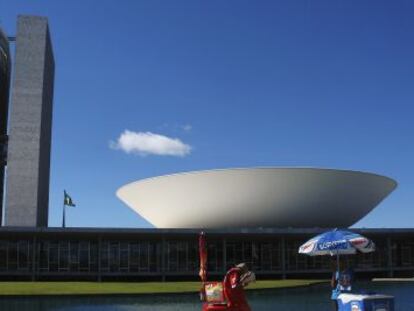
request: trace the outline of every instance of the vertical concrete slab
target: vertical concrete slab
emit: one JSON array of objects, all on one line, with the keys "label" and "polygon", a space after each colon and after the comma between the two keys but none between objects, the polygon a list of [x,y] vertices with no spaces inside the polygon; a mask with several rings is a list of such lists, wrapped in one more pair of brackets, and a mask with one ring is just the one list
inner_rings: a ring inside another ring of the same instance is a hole
[{"label": "vertical concrete slab", "polygon": [[45,227],[48,223],[49,184],[52,116],[54,73],[54,60],[47,19],[43,17],[29,16],[19,16],[17,24],[16,49],[12,90],[9,137],[6,196],[5,226],[36,226]]}]

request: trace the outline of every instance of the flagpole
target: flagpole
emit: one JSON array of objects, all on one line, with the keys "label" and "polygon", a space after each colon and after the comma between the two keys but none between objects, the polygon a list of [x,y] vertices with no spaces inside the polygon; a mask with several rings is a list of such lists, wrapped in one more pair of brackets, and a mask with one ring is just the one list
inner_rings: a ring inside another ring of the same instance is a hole
[{"label": "flagpole", "polygon": [[65,228],[65,211],[66,203],[64,198],[63,203],[63,211],[62,224],[62,228]]},{"label": "flagpole", "polygon": [[65,228],[65,207],[66,207],[64,203],[63,205],[63,215],[62,224],[62,228]]}]

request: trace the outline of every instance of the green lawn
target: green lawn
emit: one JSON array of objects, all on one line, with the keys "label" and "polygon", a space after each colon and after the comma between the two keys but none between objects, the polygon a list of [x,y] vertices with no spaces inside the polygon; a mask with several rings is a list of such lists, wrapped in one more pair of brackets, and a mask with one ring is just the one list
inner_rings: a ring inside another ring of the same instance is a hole
[{"label": "green lawn", "polygon": [[[132,283],[98,282],[0,282],[0,295],[74,295],[95,294],[99,295],[112,294],[143,294],[166,293],[179,293],[198,292],[201,286],[201,282],[148,282]],[[260,289],[283,288],[299,286],[306,286],[312,284],[321,282],[321,280],[262,280],[250,285],[247,289]]]}]

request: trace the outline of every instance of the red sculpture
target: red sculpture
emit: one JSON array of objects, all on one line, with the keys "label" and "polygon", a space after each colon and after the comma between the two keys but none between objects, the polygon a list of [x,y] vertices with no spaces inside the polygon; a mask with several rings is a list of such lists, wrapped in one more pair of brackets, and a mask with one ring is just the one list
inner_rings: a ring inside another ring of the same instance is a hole
[{"label": "red sculpture", "polygon": [[243,263],[237,265],[228,271],[225,276],[223,282],[207,282],[207,254],[205,238],[205,234],[201,232],[199,240],[200,262],[200,272],[199,274],[203,285],[200,293],[201,299],[203,302],[202,311],[252,311],[247,301],[244,289],[243,288],[256,279],[253,273],[248,271],[247,265]]}]

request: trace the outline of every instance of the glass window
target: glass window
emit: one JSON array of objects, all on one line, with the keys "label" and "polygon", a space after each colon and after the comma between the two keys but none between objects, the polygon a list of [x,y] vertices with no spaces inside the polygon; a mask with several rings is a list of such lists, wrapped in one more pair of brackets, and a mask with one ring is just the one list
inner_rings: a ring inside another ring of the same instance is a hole
[{"label": "glass window", "polygon": [[139,256],[140,252],[139,243],[137,242],[131,242],[129,246],[129,261],[130,267],[129,267],[131,272],[135,272],[139,271]]},{"label": "glass window", "polygon": [[101,244],[101,253],[100,257],[101,263],[101,271],[109,271],[109,242],[107,241],[102,241]]},{"label": "glass window", "polygon": [[29,255],[30,257],[29,248],[29,241],[25,240],[20,240],[18,243],[18,269],[21,270],[28,270],[29,266]]},{"label": "glass window", "polygon": [[18,257],[17,252],[18,254],[17,247],[17,242],[15,241],[9,241],[8,250],[8,270],[10,271],[17,270],[17,259]]},{"label": "glass window", "polygon": [[121,242],[120,245],[120,267],[121,271],[123,271],[127,272],[129,269],[129,243],[127,242]]},{"label": "glass window", "polygon": [[48,271],[49,269],[49,259],[48,261],[49,255],[49,242],[47,241],[39,241],[37,244],[38,250],[38,254],[39,270],[42,271]]},{"label": "glass window", "polygon": [[4,271],[7,270],[7,255],[8,241],[6,240],[0,240],[0,271]]},{"label": "glass window", "polygon": [[96,241],[90,241],[89,248],[90,246],[90,270],[91,272],[95,272],[98,271],[98,242]]},{"label": "glass window", "polygon": [[110,244],[109,263],[111,272],[118,272],[120,267],[120,251],[119,242],[115,241],[111,241]]},{"label": "glass window", "polygon": [[139,244],[139,271],[148,272],[149,270],[149,243],[147,242],[141,241]]},{"label": "glass window", "polygon": [[59,271],[68,271],[69,269],[69,242],[65,240],[61,240],[60,242],[59,240]]},{"label": "glass window", "polygon": [[59,248],[58,245],[59,245],[57,241],[50,241],[49,244],[49,271],[52,272],[58,271],[59,255],[59,251],[58,253]]},{"label": "glass window", "polygon": [[79,244],[79,270],[89,272],[89,241],[81,241]]}]

